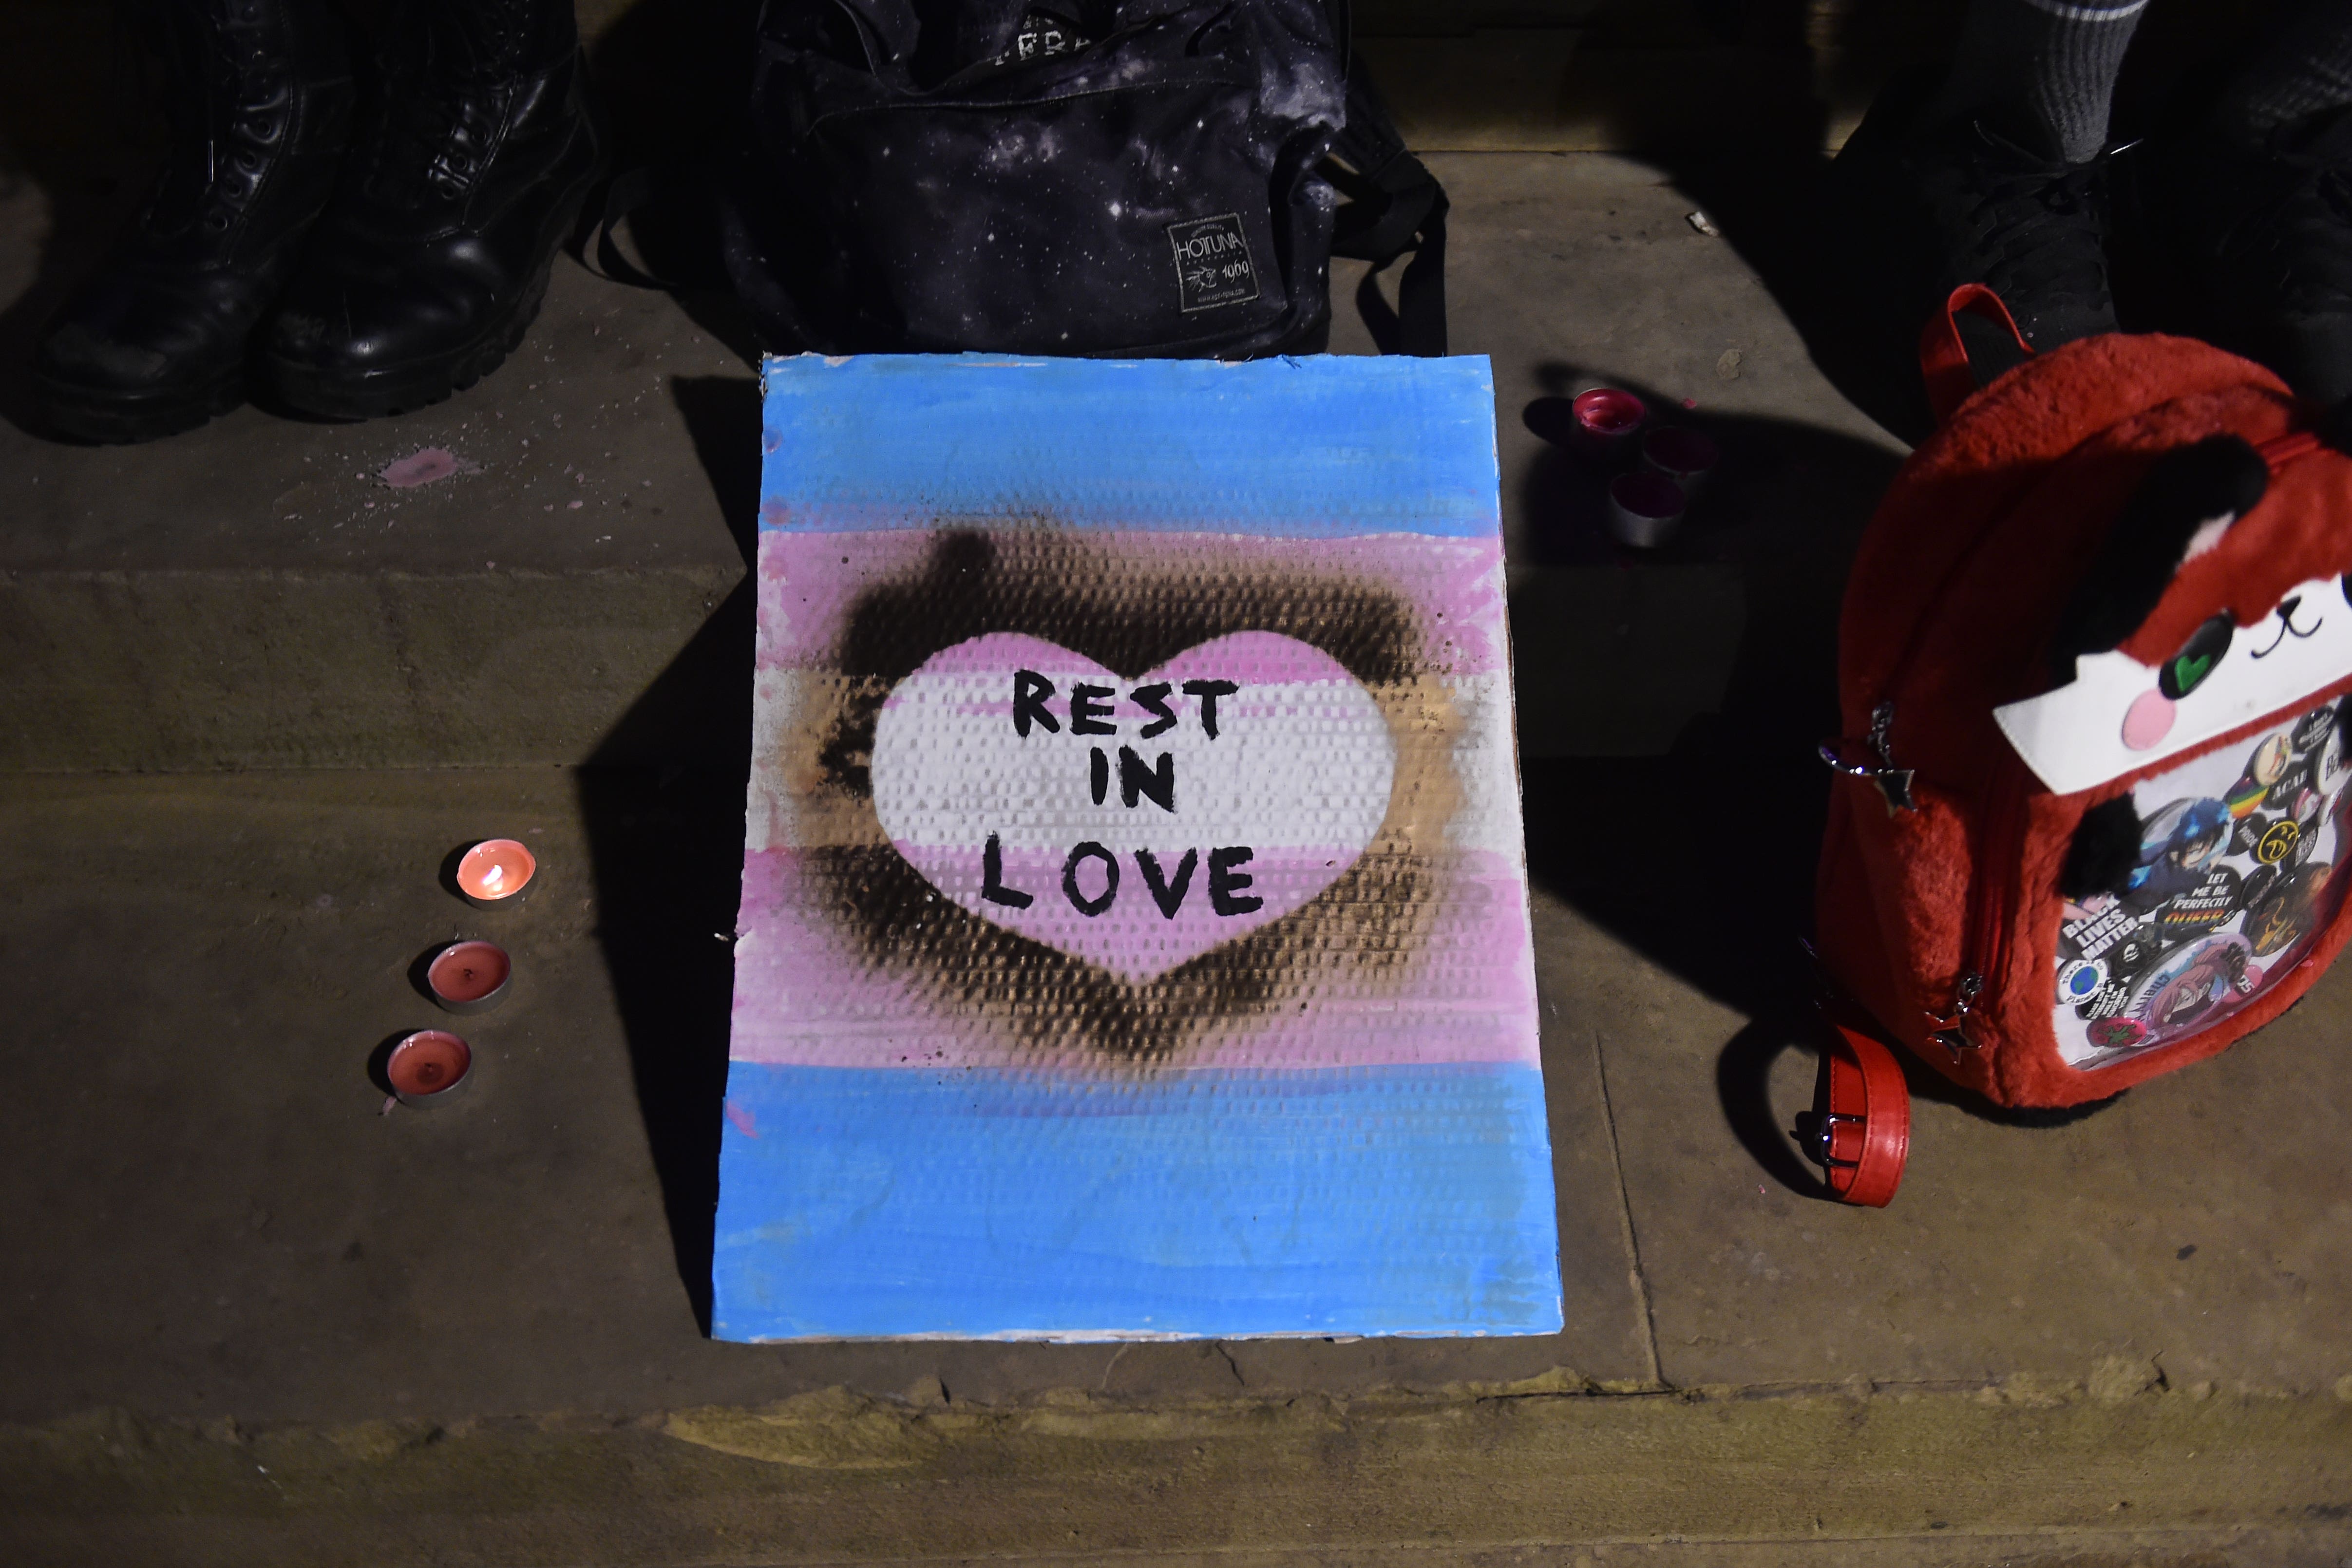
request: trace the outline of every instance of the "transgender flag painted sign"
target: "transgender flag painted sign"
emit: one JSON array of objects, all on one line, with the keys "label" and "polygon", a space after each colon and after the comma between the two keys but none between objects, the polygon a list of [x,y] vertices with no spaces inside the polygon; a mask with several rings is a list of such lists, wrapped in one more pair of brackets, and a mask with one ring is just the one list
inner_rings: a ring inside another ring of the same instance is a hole
[{"label": "transgender flag painted sign", "polygon": [[971,356],[768,361],[754,746],[714,1265],[714,1332],[723,1339],[1517,1333],[1559,1327],[1559,1285],[1510,719],[1491,385],[1484,359],[1012,362]]}]

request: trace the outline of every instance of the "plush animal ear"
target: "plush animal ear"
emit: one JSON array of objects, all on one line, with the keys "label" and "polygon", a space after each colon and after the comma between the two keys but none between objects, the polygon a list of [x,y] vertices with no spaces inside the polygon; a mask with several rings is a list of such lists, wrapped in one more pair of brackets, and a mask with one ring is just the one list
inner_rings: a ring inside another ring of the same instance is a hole
[{"label": "plush animal ear", "polygon": [[2077,904],[2099,893],[2120,894],[2128,889],[2131,873],[2137,869],[2143,839],[2143,822],[2128,793],[2095,806],[2084,814],[2061,872],[2058,889],[2065,899]]},{"label": "plush animal ear", "polygon": [[2051,673],[2055,685],[2073,682],[2078,655],[2112,651],[2131,636],[2154,609],[2184,561],[2215,544],[2228,527],[2260,502],[2268,486],[2268,466],[2259,454],[2241,437],[2222,434],[2159,456],[2123,509],[2091,568],[2062,612],[2051,649]]}]

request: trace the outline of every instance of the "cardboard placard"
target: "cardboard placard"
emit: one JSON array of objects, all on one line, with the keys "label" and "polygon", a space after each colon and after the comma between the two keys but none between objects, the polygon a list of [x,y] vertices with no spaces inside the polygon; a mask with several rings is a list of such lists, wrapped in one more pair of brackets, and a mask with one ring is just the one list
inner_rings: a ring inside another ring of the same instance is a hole
[{"label": "cardboard placard", "polygon": [[734,1340],[900,1336],[1082,1338],[1554,1332],[1559,1287],[1512,730],[1490,374],[1485,359],[1132,362],[810,355],[767,361],[754,744],[714,1270],[714,1334]]}]

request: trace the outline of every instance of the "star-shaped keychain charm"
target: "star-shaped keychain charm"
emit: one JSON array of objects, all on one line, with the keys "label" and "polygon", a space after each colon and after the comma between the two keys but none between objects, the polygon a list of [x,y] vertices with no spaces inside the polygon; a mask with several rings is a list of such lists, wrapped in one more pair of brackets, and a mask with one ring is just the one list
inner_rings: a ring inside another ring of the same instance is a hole
[{"label": "star-shaped keychain charm", "polygon": [[1863,775],[1876,786],[1885,800],[1889,816],[1916,809],[1911,789],[1914,769],[1884,768],[1871,770]]},{"label": "star-shaped keychain charm", "polygon": [[1850,762],[1843,758],[1838,742],[1825,742],[1816,748],[1821,759],[1834,771],[1869,781],[1879,789],[1886,804],[1889,815],[1916,810],[1912,791],[1914,769],[1893,768],[1883,746],[1877,747],[1881,760],[1876,766]]}]

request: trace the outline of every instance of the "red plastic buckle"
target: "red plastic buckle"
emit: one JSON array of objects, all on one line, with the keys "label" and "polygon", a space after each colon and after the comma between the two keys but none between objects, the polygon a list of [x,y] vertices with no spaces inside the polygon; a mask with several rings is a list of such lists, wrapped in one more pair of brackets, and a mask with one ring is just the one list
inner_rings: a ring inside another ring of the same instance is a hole
[{"label": "red plastic buckle", "polygon": [[1822,1166],[1831,1193],[1843,1203],[1883,1207],[1892,1200],[1900,1184],[1907,1158],[1910,1127],[1909,1092],[1898,1061],[1886,1046],[1853,1028],[1830,1020],[1830,1045],[1824,1065],[1827,1081],[1825,1109],[1815,1117],[1813,1158]]}]

